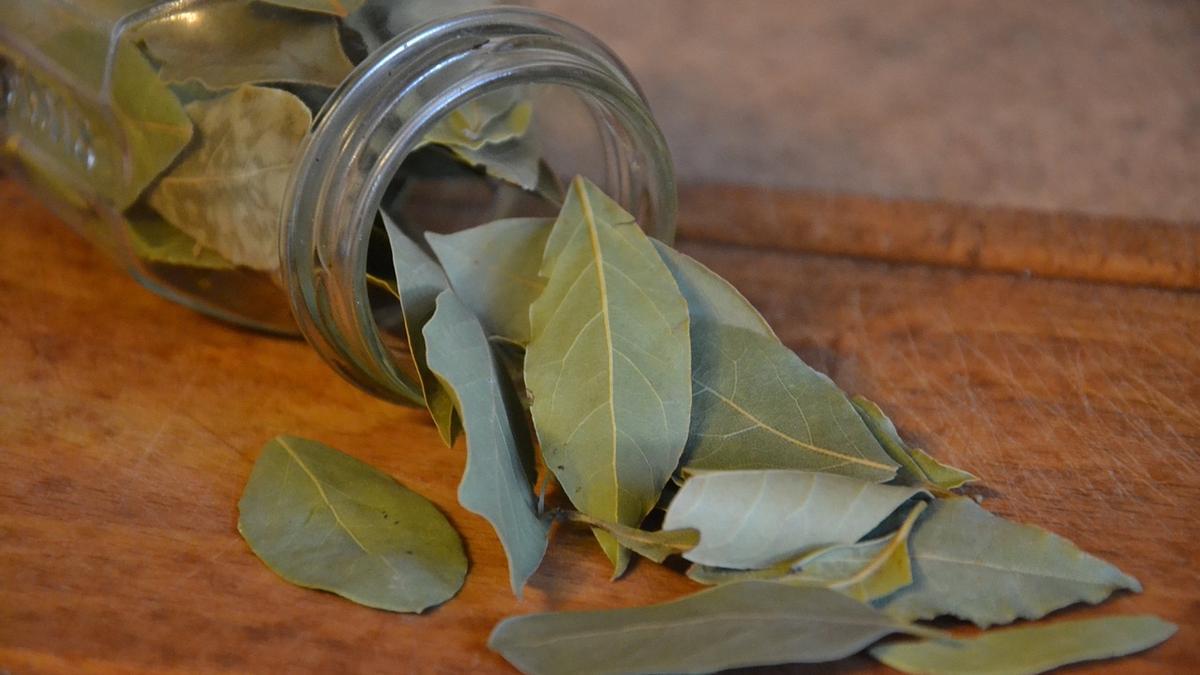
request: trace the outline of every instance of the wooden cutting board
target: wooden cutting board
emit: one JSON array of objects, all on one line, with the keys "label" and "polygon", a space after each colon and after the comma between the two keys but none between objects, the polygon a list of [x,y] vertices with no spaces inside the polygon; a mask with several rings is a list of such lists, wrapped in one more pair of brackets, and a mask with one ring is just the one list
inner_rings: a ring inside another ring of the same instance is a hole
[{"label": "wooden cutting board", "polygon": [[[588,533],[558,529],[546,561],[519,602],[510,595],[502,552],[485,522],[460,508],[454,500],[464,449],[443,447],[423,412],[380,403],[343,382],[303,343],[250,334],[202,317],[146,292],[10,181],[0,180],[0,656],[0,672],[506,672],[507,664],[484,647],[488,633],[503,616],[534,611],[624,606],[659,601],[696,590],[690,581],[671,569],[639,563],[618,583],[608,582],[609,566]],[[683,249],[731,280],[761,309],[785,342],[851,392],[864,393],[892,413],[901,431],[934,454],[981,476],[983,505],[1000,514],[1053,529],[1140,578],[1146,593],[1055,615],[1074,618],[1151,611],[1181,625],[1171,642],[1135,659],[1083,667],[1076,672],[1195,672],[1200,670],[1200,298],[1200,227],[781,193],[753,189],[711,188],[684,191]],[[473,570],[457,599],[423,616],[392,615],[283,583],[254,558],[235,531],[236,502],[261,444],[284,432],[319,439],[374,464],[438,503],[465,536]],[[845,671],[883,671],[865,658],[846,662]],[[829,668],[791,667],[786,672],[829,672]]]}]

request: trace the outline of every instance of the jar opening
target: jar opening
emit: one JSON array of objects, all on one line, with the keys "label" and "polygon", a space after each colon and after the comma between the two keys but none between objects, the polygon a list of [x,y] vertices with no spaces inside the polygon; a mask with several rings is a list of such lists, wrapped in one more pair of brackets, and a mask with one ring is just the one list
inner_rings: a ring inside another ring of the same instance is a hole
[{"label": "jar opening", "polygon": [[[477,12],[427,26],[392,41],[363,63],[323,108],[293,178],[283,230],[283,271],[299,326],[311,343],[347,378],[375,394],[398,400],[421,400],[409,368],[395,302],[369,290],[366,276],[374,264],[370,241],[381,207],[422,246],[424,231],[455,231],[505,217],[554,215],[561,200],[561,185],[578,173],[590,178],[625,206],[651,234],[670,241],[674,233],[675,197],[672,172],[665,144],[630,76],[594,38],[556,18],[529,10],[499,9]],[[472,136],[496,132],[490,161],[446,161],[475,157]],[[469,141],[434,142],[450,128],[464,133]]]}]

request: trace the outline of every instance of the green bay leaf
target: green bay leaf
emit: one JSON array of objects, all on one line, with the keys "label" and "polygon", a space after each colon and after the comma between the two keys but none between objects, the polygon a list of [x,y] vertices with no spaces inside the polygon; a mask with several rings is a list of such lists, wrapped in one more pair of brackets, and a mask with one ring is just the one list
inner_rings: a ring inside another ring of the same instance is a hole
[{"label": "green bay leaf", "polygon": [[910,447],[900,436],[895,426],[878,405],[862,396],[853,396],[851,401],[859,415],[891,458],[899,464],[896,480],[904,484],[930,487],[942,495],[947,495],[951,490],[978,479],[974,475],[939,462],[920,449]]},{"label": "green bay leaf", "polygon": [[927,640],[883,644],[870,649],[871,655],[885,664],[902,672],[926,675],[1033,675],[1073,663],[1124,656],[1151,648],[1170,638],[1177,630],[1176,626],[1152,615],[1119,616],[1057,622],[1044,625],[1032,625],[987,632],[973,638]]},{"label": "green bay leaf", "polygon": [[539,275],[544,247],[553,223],[551,218],[514,218],[497,221],[447,235],[427,233],[426,237],[459,298],[480,319],[489,335],[503,338],[518,345],[526,345],[530,339],[529,307],[544,289],[546,281]]},{"label": "green bay leaf", "polygon": [[513,592],[519,597],[526,581],[538,568],[547,547],[548,523],[540,519],[533,493],[533,446],[519,401],[495,357],[480,323],[450,289],[438,295],[436,311],[423,329],[429,367],[452,394],[462,418],[467,441],[467,462],[458,490],[459,501],[466,508],[488,520],[498,535],[507,556]]},{"label": "green bay leaf", "polygon": [[333,592],[365,606],[400,612],[418,612],[453,598],[465,579],[467,563],[461,539],[444,515],[425,498],[403,487],[389,476],[352,457],[314,441],[281,435],[264,445],[239,503],[238,530],[258,557],[280,576],[297,585]]},{"label": "green bay leaf", "polygon": [[967,498],[958,497],[935,501],[915,530],[909,542],[914,584],[885,599],[883,607],[890,613],[906,619],[929,619],[950,614],[984,627],[1025,619],[1037,619],[1052,611],[1079,602],[1098,603],[1120,588],[1140,592],[1141,584],[1112,565],[1082,551],[1065,539],[1038,527],[1015,523],[992,515]]},{"label": "green bay leaf", "polygon": [[832,474],[781,470],[702,472],[689,478],[669,505],[663,524],[663,530],[695,528],[701,535],[700,544],[683,555],[689,560],[705,565],[736,569],[754,569],[765,568],[821,547],[856,542],[904,503],[923,492],[915,488],[881,485]]},{"label": "green bay leaf", "polygon": [[254,2],[237,0],[199,5],[185,12],[171,13],[162,18],[142,24],[134,30],[133,39],[143,42],[148,52],[160,65],[159,76],[166,82],[198,81],[210,89],[219,90],[243,85],[273,82],[308,83],[332,88],[340,84],[354,67],[342,51],[336,18],[317,14],[279,11]]},{"label": "green bay leaf", "polygon": [[168,172],[149,193],[149,204],[170,223],[235,264],[261,270],[275,270],[279,264],[279,216],[292,166],[312,120],[308,107],[292,94],[268,87],[243,86],[225,95],[191,103],[186,107],[199,133],[199,144]]},{"label": "green bay leaf", "polygon": [[[532,397],[532,414],[545,461],[576,508],[592,517],[636,527],[657,501],[662,489],[676,467],[687,436],[691,395],[687,309],[672,276],[632,217],[585,178],[576,178],[546,244],[541,274],[548,284],[530,308],[531,338],[525,358],[526,385]],[[596,535],[619,574],[628,558],[610,535],[600,531]]]},{"label": "green bay leaf", "polygon": [[403,313],[403,320],[408,348],[416,368],[415,372],[427,407],[443,441],[449,446],[453,445],[457,427],[454,401],[446,389],[431,372],[426,359],[427,344],[421,330],[435,313],[438,296],[450,286],[439,265],[402,231],[385,212],[380,211],[389,242],[395,274],[396,289]]},{"label": "green bay leaf", "polygon": [[849,656],[891,632],[929,633],[835,592],[818,588],[795,587],[758,580],[721,585],[671,602],[642,607],[595,611],[546,613],[508,618],[495,628],[487,644],[523,672],[532,675],[587,673],[703,673],[738,667],[779,664],[828,662]]},{"label": "green bay leaf", "polygon": [[775,337],[733,326],[705,321],[696,323],[692,332],[692,372],[694,392],[688,445],[682,464],[690,470],[788,469],[829,472],[876,482],[886,481],[894,475],[896,466],[861,420],[842,391],[825,375],[811,368]]}]

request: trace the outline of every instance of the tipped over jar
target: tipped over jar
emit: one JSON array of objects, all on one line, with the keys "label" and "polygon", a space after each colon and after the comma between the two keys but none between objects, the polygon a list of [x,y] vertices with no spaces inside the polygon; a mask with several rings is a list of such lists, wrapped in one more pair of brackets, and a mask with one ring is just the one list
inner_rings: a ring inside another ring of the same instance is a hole
[{"label": "tipped over jar", "polygon": [[391,267],[380,213],[418,240],[425,231],[453,231],[507,217],[552,215],[559,210],[564,179],[584,174],[611,195],[653,235],[670,241],[674,233],[675,191],[668,149],[634,80],[616,57],[593,36],[560,19],[524,8],[486,7],[476,0],[25,0],[0,5],[0,159],[64,220],[106,252],[148,289],[206,314],[264,332],[303,334],[331,365],[359,387],[395,401],[415,398],[402,332],[395,331],[395,299],[386,292]]}]

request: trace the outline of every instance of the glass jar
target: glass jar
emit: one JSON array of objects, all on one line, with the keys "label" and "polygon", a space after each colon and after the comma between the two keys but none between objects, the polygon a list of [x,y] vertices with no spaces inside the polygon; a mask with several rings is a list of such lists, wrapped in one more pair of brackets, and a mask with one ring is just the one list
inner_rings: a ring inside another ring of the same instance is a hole
[{"label": "glass jar", "polygon": [[651,235],[670,241],[674,235],[675,191],[669,153],[635,81],[615,56],[591,35],[560,19],[524,8],[494,7],[445,16],[479,0],[169,0],[21,0],[0,7],[0,156],[8,173],[19,176],[66,221],[113,257],[145,287],[203,313],[258,330],[302,334],[340,374],[375,395],[403,402],[421,402],[395,300],[375,281],[391,267],[390,253],[379,239],[381,209],[423,244],[422,230],[456,230],[505,217],[554,214],[561,184],[576,174],[587,176],[629,210]]}]

